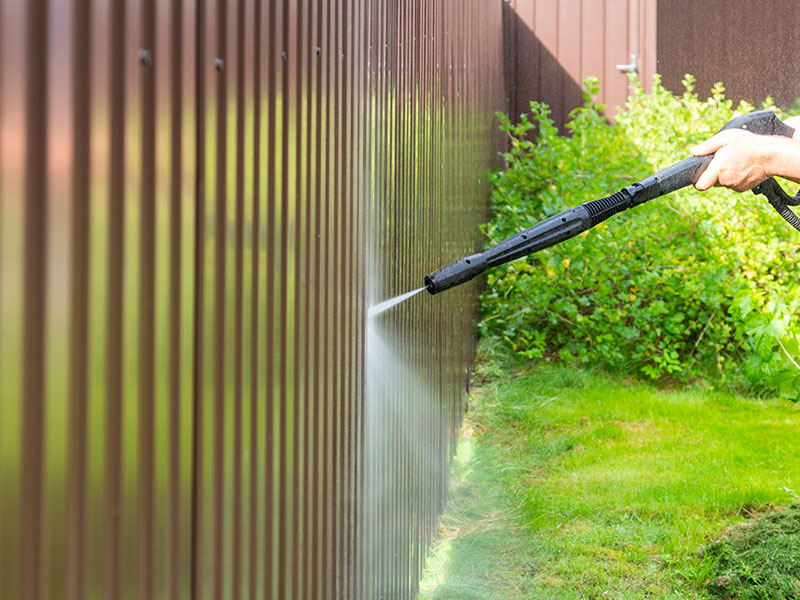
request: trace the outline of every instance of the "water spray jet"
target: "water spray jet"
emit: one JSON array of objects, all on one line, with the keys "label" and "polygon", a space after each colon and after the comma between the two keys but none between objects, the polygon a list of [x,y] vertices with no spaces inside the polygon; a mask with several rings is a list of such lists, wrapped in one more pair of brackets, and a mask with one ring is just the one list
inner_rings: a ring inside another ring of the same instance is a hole
[{"label": "water spray jet", "polygon": [[367,315],[368,319],[374,317],[417,294],[426,288],[422,287],[415,290],[402,294],[369,307],[367,311]]}]

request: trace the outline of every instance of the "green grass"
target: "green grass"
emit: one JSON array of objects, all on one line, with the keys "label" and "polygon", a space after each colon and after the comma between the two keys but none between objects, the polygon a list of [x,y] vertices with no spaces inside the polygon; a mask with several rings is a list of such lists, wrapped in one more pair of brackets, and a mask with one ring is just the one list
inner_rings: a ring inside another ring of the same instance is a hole
[{"label": "green grass", "polygon": [[421,585],[420,599],[436,599],[709,598],[721,564],[719,554],[702,550],[731,526],[771,505],[791,504],[797,497],[791,490],[800,490],[800,407],[783,400],[754,399],[700,388],[670,390],[564,367],[541,366],[524,373],[507,374],[475,390],[453,467],[450,497]]},{"label": "green grass", "polygon": [[800,505],[795,505],[786,510],[781,510],[750,522],[742,523],[726,532],[722,539],[708,546],[705,555],[716,563],[716,577],[711,580],[708,587],[711,593],[721,598],[740,598],[744,600],[786,600],[800,598]]}]

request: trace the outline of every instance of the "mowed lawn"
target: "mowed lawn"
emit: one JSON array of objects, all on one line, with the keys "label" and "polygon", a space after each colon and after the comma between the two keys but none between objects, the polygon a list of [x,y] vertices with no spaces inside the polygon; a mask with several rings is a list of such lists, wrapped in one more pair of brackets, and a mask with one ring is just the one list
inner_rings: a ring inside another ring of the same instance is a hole
[{"label": "mowed lawn", "polygon": [[527,372],[512,374],[474,390],[452,472],[450,498],[421,585],[420,599],[435,599],[708,598],[707,583],[715,578],[713,559],[701,550],[732,525],[776,507],[794,504],[800,493],[800,406],[781,400],[748,398],[700,388],[667,389],[564,367],[538,366]]}]

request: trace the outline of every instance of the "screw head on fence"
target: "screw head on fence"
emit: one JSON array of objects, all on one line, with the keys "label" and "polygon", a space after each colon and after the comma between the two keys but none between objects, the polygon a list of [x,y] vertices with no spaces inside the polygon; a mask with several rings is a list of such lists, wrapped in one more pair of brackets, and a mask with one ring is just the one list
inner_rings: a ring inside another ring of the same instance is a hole
[{"label": "screw head on fence", "polygon": [[140,62],[143,66],[151,66],[153,59],[151,50],[147,49],[139,49],[138,53],[138,57]]}]

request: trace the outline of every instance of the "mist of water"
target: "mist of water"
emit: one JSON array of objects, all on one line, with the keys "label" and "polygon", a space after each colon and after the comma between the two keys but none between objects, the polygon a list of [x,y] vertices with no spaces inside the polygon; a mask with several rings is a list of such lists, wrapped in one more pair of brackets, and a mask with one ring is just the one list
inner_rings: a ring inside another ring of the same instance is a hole
[{"label": "mist of water", "polygon": [[[361,517],[364,536],[364,597],[371,599],[406,597],[407,592],[392,565],[418,565],[425,546],[418,543],[420,532],[432,530],[435,524],[435,512],[431,505],[438,492],[438,485],[445,472],[444,453],[438,442],[444,435],[441,403],[430,375],[418,362],[408,345],[421,342],[413,333],[375,319],[369,319],[366,328],[365,351],[366,368],[364,461],[365,495]],[[398,296],[389,306],[397,305],[404,297]]]},{"label": "mist of water", "polygon": [[420,288],[381,302],[368,308],[367,317],[371,318],[414,296],[426,288],[422,287]]}]

